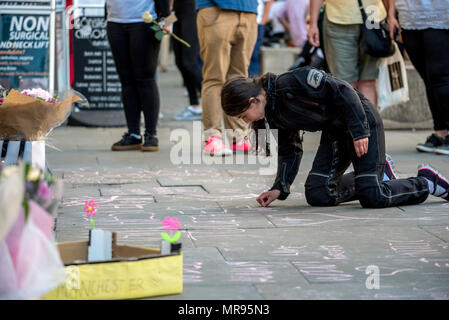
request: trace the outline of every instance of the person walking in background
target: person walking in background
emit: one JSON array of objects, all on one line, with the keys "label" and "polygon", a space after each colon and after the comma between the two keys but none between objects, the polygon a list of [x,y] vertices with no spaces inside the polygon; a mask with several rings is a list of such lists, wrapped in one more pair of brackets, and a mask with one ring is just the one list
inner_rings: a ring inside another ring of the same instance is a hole
[{"label": "person walking in background", "polygon": [[257,0],[197,0],[197,7],[198,11],[197,22],[201,57],[204,63],[202,71],[203,78],[201,95],[203,114],[204,136],[206,143],[203,150],[212,156],[223,156],[232,154],[232,150],[222,141],[223,135],[222,121],[224,121],[224,129],[232,129],[232,137],[229,137],[232,144],[232,149],[236,151],[249,151],[249,144],[245,138],[246,134],[246,124],[240,119],[224,115],[221,106],[221,100],[220,96],[222,87],[226,80],[235,76],[247,76],[250,60],[257,37]]},{"label": "person walking in background", "polygon": [[[388,0],[388,21],[390,28],[390,34],[393,39],[395,30],[401,31],[404,47],[413,65],[423,80],[425,85],[428,103],[432,114],[434,126],[434,132],[427,138],[426,142],[417,144],[416,149],[421,152],[433,152],[444,155],[449,155],[449,55],[449,0],[434,1],[428,0],[415,1],[407,0]],[[396,15],[398,13],[399,22]]]},{"label": "person walking in background", "polygon": [[[326,5],[323,24],[323,35],[326,60],[331,73],[336,77],[345,80],[360,91],[370,100],[373,105],[377,107],[377,96],[375,82],[378,76],[378,59],[371,56],[364,52],[361,43],[361,36],[363,20],[358,4],[356,0],[350,1],[326,0]],[[318,47],[320,44],[319,38],[318,19],[323,0],[310,0],[310,24],[308,33],[308,37],[311,44]],[[363,5],[365,9],[369,7],[377,9],[374,21],[377,22],[384,20],[386,16],[386,11],[381,0],[363,0]]]},{"label": "person walking in background", "polygon": [[201,91],[201,84],[202,80],[201,69],[198,59],[199,53],[199,44],[196,20],[196,5],[195,0],[174,0],[173,8],[178,19],[173,25],[173,32],[191,45],[190,48],[180,42],[173,39],[173,48],[175,56],[175,61],[178,68],[181,73],[184,83],[188,93],[190,105],[186,107],[182,112],[174,116],[174,120],[202,120],[202,111],[198,96]]},{"label": "person walking in background", "polygon": [[260,50],[262,46],[265,32],[265,26],[268,20],[270,7],[274,0],[258,0],[258,6],[257,11],[258,9],[257,20],[258,25],[257,34],[257,39],[251,58],[250,65],[248,71],[249,76],[254,77],[260,75]]},{"label": "person walking in background", "polygon": [[302,48],[307,40],[307,31],[306,18],[308,14],[309,8],[309,0],[286,0],[285,6],[283,8],[278,14],[279,21],[282,23],[285,29],[289,31],[290,37],[294,46]]},{"label": "person walking in background", "polygon": [[[121,140],[113,144],[111,149],[115,151],[130,150],[155,151],[159,149],[156,129],[157,125],[160,101],[158,88],[155,79],[158,57],[161,42],[155,38],[155,34],[148,24],[144,23],[142,16],[145,11],[149,11],[152,16],[160,21],[169,15],[169,0],[107,0],[106,6],[107,10],[107,33],[112,53],[121,84],[122,98],[128,131],[123,136]],[[144,115],[145,125],[145,132],[143,142],[140,133],[140,119],[142,110]]]},{"label": "person walking in background", "polygon": [[275,0],[270,7],[268,15],[268,21],[271,25],[269,37],[268,45],[272,47],[279,48],[282,39],[283,42],[286,32],[285,28],[279,20],[278,16],[278,12],[282,10],[286,3],[286,0]]}]

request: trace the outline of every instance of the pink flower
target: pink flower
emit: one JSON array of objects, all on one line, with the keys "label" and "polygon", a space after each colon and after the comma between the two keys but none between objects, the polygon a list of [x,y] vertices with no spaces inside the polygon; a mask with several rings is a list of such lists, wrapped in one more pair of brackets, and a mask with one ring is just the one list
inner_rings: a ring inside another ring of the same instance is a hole
[{"label": "pink flower", "polygon": [[176,217],[171,218],[171,217],[168,216],[162,221],[162,225],[164,226],[164,229],[168,231],[169,230],[177,231],[181,225]]},{"label": "pink flower", "polygon": [[44,101],[54,103],[58,101],[48,92],[40,88],[34,88],[32,89],[26,89],[21,91],[22,94],[35,98],[38,98],[44,100]]},{"label": "pink flower", "polygon": [[98,207],[98,205],[92,200],[85,202],[84,212],[86,213],[88,217],[96,215],[96,210]]},{"label": "pink flower", "polygon": [[44,181],[40,181],[38,187],[37,193],[37,197],[45,201],[51,198],[51,192],[49,187],[48,186]]}]

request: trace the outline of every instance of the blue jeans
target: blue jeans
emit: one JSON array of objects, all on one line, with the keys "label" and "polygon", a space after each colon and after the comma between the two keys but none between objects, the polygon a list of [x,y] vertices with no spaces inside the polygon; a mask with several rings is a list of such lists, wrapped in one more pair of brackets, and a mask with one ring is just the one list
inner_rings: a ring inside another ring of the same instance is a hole
[{"label": "blue jeans", "polygon": [[258,25],[258,34],[257,39],[252,55],[249,68],[248,73],[250,77],[255,77],[260,75],[260,51],[263,41],[265,30],[265,25]]}]

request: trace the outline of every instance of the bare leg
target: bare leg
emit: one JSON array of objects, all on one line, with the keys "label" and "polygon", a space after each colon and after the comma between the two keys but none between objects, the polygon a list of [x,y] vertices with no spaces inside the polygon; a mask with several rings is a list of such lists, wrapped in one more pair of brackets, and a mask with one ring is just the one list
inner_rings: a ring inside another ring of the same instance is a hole
[{"label": "bare leg", "polygon": [[448,130],[435,130],[435,134],[441,137],[441,138],[445,138],[448,134]]},{"label": "bare leg", "polygon": [[358,83],[358,90],[374,105],[377,109],[377,94],[375,84],[375,80],[359,80]]}]

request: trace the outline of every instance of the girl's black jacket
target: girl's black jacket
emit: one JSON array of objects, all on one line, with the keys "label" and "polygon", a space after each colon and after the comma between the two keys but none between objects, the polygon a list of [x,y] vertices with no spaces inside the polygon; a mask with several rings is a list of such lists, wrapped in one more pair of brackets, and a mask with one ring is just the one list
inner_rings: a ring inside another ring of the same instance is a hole
[{"label": "girl's black jacket", "polygon": [[348,83],[338,79],[322,71],[309,67],[303,67],[278,75],[268,74],[268,79],[264,83],[264,88],[267,93],[267,104],[265,110],[265,117],[271,129],[278,129],[278,165],[277,174],[274,185],[270,190],[276,189],[282,191],[279,200],[285,200],[290,192],[290,186],[297,174],[302,155],[302,144],[299,135],[299,130],[311,131],[327,130],[336,134],[346,134],[348,138],[356,140],[370,136],[370,129],[365,112],[372,108],[368,100]]}]

